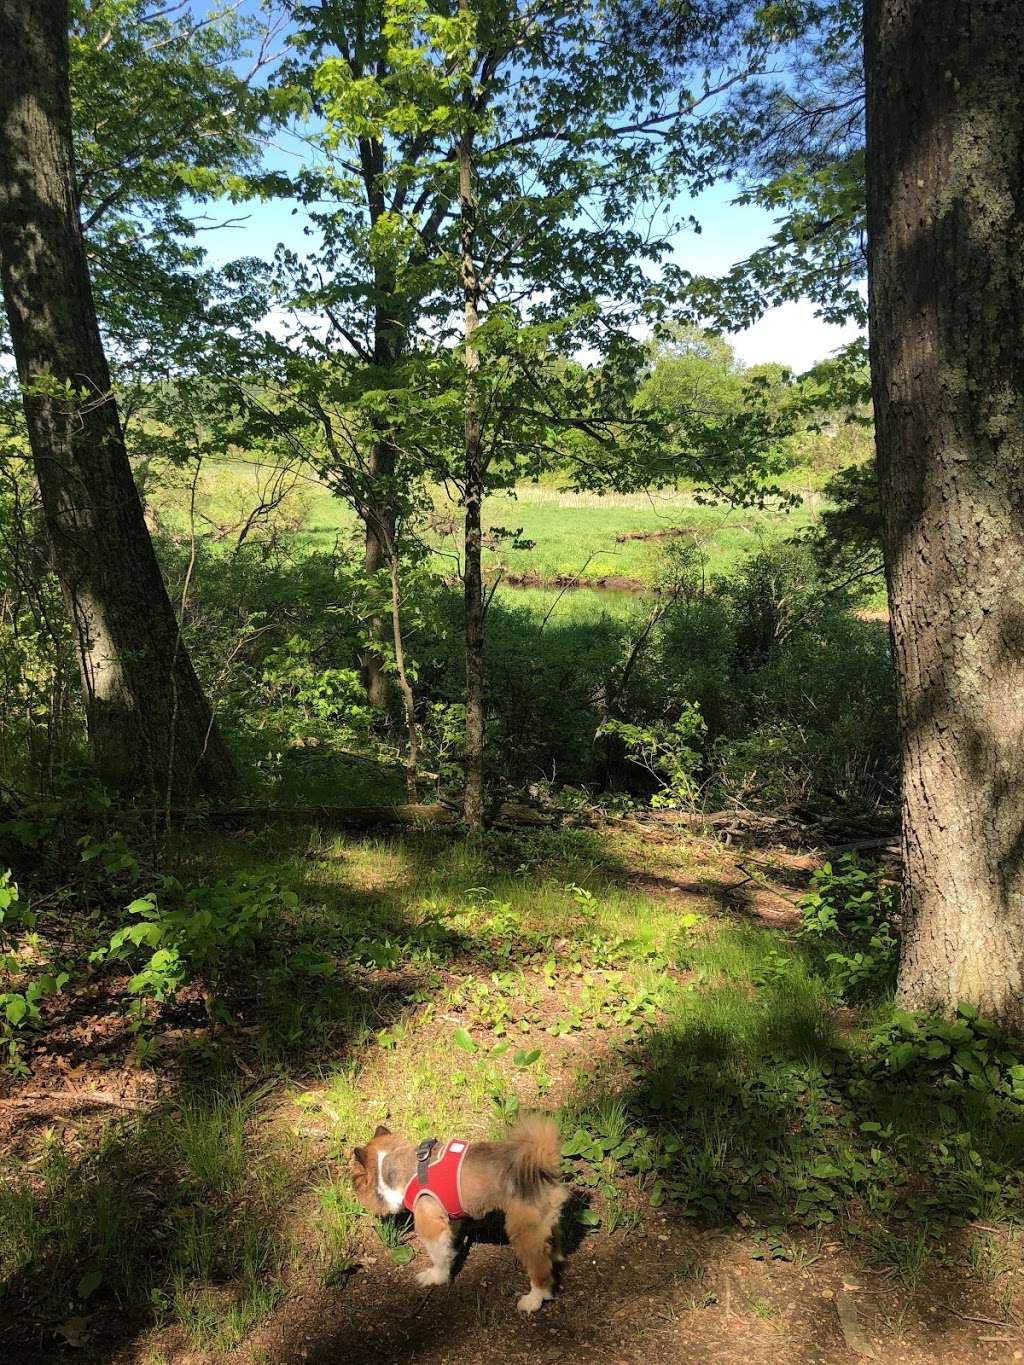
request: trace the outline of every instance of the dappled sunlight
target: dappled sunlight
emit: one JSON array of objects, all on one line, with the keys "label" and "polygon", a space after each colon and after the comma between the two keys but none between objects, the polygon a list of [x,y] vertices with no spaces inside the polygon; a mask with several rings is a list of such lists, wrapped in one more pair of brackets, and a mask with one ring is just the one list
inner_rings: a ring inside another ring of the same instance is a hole
[{"label": "dappled sunlight", "polygon": [[[491,834],[474,844],[424,831],[369,838],[280,831],[182,843],[177,855],[190,874],[222,877],[258,869],[295,895],[268,928],[267,948],[221,996],[231,1017],[211,1021],[184,1043],[162,1100],[101,1131],[87,1112],[69,1118],[76,1135],[58,1176],[29,1176],[3,1205],[17,1294],[36,1294],[41,1270],[73,1292],[83,1263],[96,1263],[108,1287],[155,1306],[138,1328],[145,1349],[288,1352],[301,1340],[311,1360],[328,1360],[358,1337],[363,1359],[387,1361],[453,1347],[438,1294],[424,1301],[413,1287],[407,1227],[373,1222],[352,1199],[347,1176],[348,1154],[382,1122],[413,1139],[429,1134],[491,1138],[523,1109],[559,1112],[572,1184],[563,1295],[542,1319],[561,1344],[625,1359],[638,1341],[703,1343],[708,1360],[725,1310],[755,1359],[779,1341],[833,1340],[838,1327],[826,1289],[886,1266],[894,1274],[872,1306],[872,1331],[887,1332],[881,1313],[914,1312],[948,1247],[943,1293],[947,1308],[969,1302],[998,1256],[975,1238],[957,1242],[949,1223],[1001,1222],[1018,1191],[1024,1128],[986,1096],[920,1079],[894,1084],[867,1047],[874,1014],[837,1007],[822,944],[746,918],[742,902],[710,904],[706,893],[652,894],[636,880],[645,848],[642,831],[608,827]],[[459,1317],[454,1340],[514,1342],[514,1258],[492,1233],[473,1242],[450,1294],[479,1307]],[[126,1170],[128,1186],[147,1186],[153,1166],[172,1173],[173,1195],[158,1187],[129,1217],[178,1199],[189,1209],[155,1253],[147,1239],[104,1215],[106,1170]],[[660,830],[658,874],[682,883],[704,864],[739,881],[733,860],[751,856]],[[597,1293],[612,1312],[591,1321],[579,1309]],[[25,1152],[45,1153],[48,1139],[38,1127],[24,1136]],[[840,869],[838,884],[859,895],[863,874]],[[155,1047],[162,1048],[159,1015],[148,1026]],[[927,1329],[950,1341],[948,1317]],[[97,1244],[90,1220],[111,1232]]]}]

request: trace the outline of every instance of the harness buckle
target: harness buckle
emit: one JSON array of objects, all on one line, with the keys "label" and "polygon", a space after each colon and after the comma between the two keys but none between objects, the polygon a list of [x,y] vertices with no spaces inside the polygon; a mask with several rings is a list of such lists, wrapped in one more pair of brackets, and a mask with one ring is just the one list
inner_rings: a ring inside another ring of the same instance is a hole
[{"label": "harness buckle", "polygon": [[432,1152],[437,1143],[437,1137],[430,1137],[423,1140],[416,1149],[417,1166],[416,1171],[417,1182],[421,1187],[428,1184],[428,1169]]}]

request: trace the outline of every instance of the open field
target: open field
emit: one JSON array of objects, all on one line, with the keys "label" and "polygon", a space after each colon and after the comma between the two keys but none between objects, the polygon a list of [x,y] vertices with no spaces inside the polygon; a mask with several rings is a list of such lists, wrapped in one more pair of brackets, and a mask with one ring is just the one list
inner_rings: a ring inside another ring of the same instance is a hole
[{"label": "open field", "polygon": [[[510,494],[494,494],[485,505],[485,529],[492,533],[485,545],[484,562],[491,574],[501,569],[514,578],[529,576],[544,584],[578,577],[584,581],[618,578],[639,586],[657,576],[659,553],[665,537],[680,535],[706,555],[708,576],[715,577],[731,571],[745,554],[809,527],[823,505],[820,493],[810,486],[795,489],[804,501],[796,508],[738,508],[700,503],[691,491],[625,495],[579,494],[531,483]],[[304,550],[329,551],[336,545],[355,545],[359,536],[356,515],[324,486],[303,476],[277,513],[293,544]],[[268,473],[240,459],[210,470],[198,484],[196,530],[229,544],[246,524],[248,507],[257,504]],[[461,559],[459,510],[437,489],[433,524],[426,534],[436,549],[436,565],[441,574],[455,574]],[[161,524],[180,536],[188,532],[186,488],[181,476],[169,473],[165,485],[153,491],[151,501]],[[524,548],[493,534],[496,528],[516,533]]]},{"label": "open field", "polygon": [[[133,1014],[127,988],[132,962],[94,967],[45,1009],[43,1029],[26,1043],[29,1080],[3,1079],[0,1356],[11,1365],[77,1360],[115,1365],[500,1360],[826,1362],[848,1358],[838,1308],[886,1361],[1004,1361],[1022,1343],[1019,1214],[1024,1131],[1020,1110],[993,1093],[914,1072],[893,1077],[875,1036],[888,1007],[836,1007],[824,957],[798,935],[795,901],[817,860],[776,848],[728,849],[672,828],[621,823],[602,828],[491,835],[476,848],[436,834],[378,839],[256,830],[233,837],[195,836],[179,850],[179,872],[190,884],[244,874],[274,888],[256,950],[212,991],[193,987]],[[418,1290],[412,1277],[420,1262],[404,1224],[370,1219],[353,1200],[345,1172],[349,1150],[381,1121],[407,1134],[493,1135],[522,1107],[554,1111],[563,1129],[569,1255],[560,1296],[534,1321],[516,1315],[521,1275],[493,1228],[481,1227],[451,1289]],[[58,946],[68,962],[110,929],[99,913],[78,942]],[[36,930],[43,944],[55,925],[42,905]]]},{"label": "open field", "polygon": [[[485,564],[492,572],[502,565],[511,575],[537,574],[542,582],[577,576],[589,580],[615,576],[648,583],[656,572],[658,539],[618,539],[638,531],[654,537],[679,528],[707,555],[709,575],[725,573],[743,555],[765,540],[792,534],[811,523],[811,509],[821,500],[813,493],[807,506],[784,512],[700,505],[691,493],[641,496],[574,494],[529,484],[513,495],[493,495],[485,506],[485,527],[520,532],[519,539],[533,543],[530,548],[515,549],[510,540],[485,546]],[[355,530],[354,518],[339,501],[327,493],[315,497],[301,536],[302,544],[325,550]],[[450,533],[430,537],[438,547],[441,572],[453,572],[460,555],[458,510],[437,501],[438,522],[452,524]]]}]

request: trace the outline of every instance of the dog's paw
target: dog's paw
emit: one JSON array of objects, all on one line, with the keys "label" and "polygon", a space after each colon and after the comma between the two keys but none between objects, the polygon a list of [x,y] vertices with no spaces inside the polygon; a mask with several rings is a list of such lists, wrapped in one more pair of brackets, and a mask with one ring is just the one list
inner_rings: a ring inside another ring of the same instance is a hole
[{"label": "dog's paw", "polygon": [[420,1285],[426,1287],[447,1285],[449,1281],[449,1271],[439,1267],[432,1267],[417,1273],[416,1278]]},{"label": "dog's paw", "polygon": [[531,1314],[539,1310],[543,1303],[552,1298],[551,1291],[532,1287],[529,1292],[523,1295],[517,1302],[517,1306],[520,1311],[527,1314]]}]

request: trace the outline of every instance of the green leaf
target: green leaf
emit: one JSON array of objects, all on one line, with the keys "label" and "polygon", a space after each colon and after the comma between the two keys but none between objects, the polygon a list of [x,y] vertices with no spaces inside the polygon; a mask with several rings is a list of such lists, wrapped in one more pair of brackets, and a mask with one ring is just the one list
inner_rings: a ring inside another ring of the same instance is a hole
[{"label": "green leaf", "polygon": [[915,1048],[910,1043],[902,1043],[893,1048],[889,1054],[889,1063],[891,1071],[895,1073],[904,1068],[913,1058],[915,1054]]},{"label": "green leaf", "polygon": [[25,998],[20,995],[13,995],[7,1002],[5,1011],[7,1019],[11,1024],[16,1026],[22,1022],[27,1014],[29,1007]]},{"label": "green leaf", "polygon": [[103,1279],[102,1269],[93,1269],[82,1276],[77,1285],[77,1295],[80,1300],[88,1299],[100,1285]]},{"label": "green leaf", "polygon": [[413,1246],[403,1245],[392,1249],[391,1253],[391,1257],[394,1263],[400,1266],[406,1265],[413,1260],[415,1253]]},{"label": "green leaf", "polygon": [[591,1147],[591,1137],[583,1128],[579,1128],[562,1146],[562,1156],[569,1157],[578,1155]]},{"label": "green leaf", "polygon": [[588,1208],[584,1208],[577,1213],[577,1222],[582,1225],[588,1227],[596,1227],[600,1226],[601,1220],[600,1215],[592,1209]]},{"label": "green leaf", "polygon": [[521,1049],[516,1051],[513,1059],[516,1066],[524,1068],[533,1065],[541,1056],[541,1048],[535,1048],[528,1051]]},{"label": "green leaf", "polygon": [[478,1046],[465,1028],[458,1028],[453,1035],[453,1040],[456,1045],[464,1051],[472,1054],[478,1050]]}]

